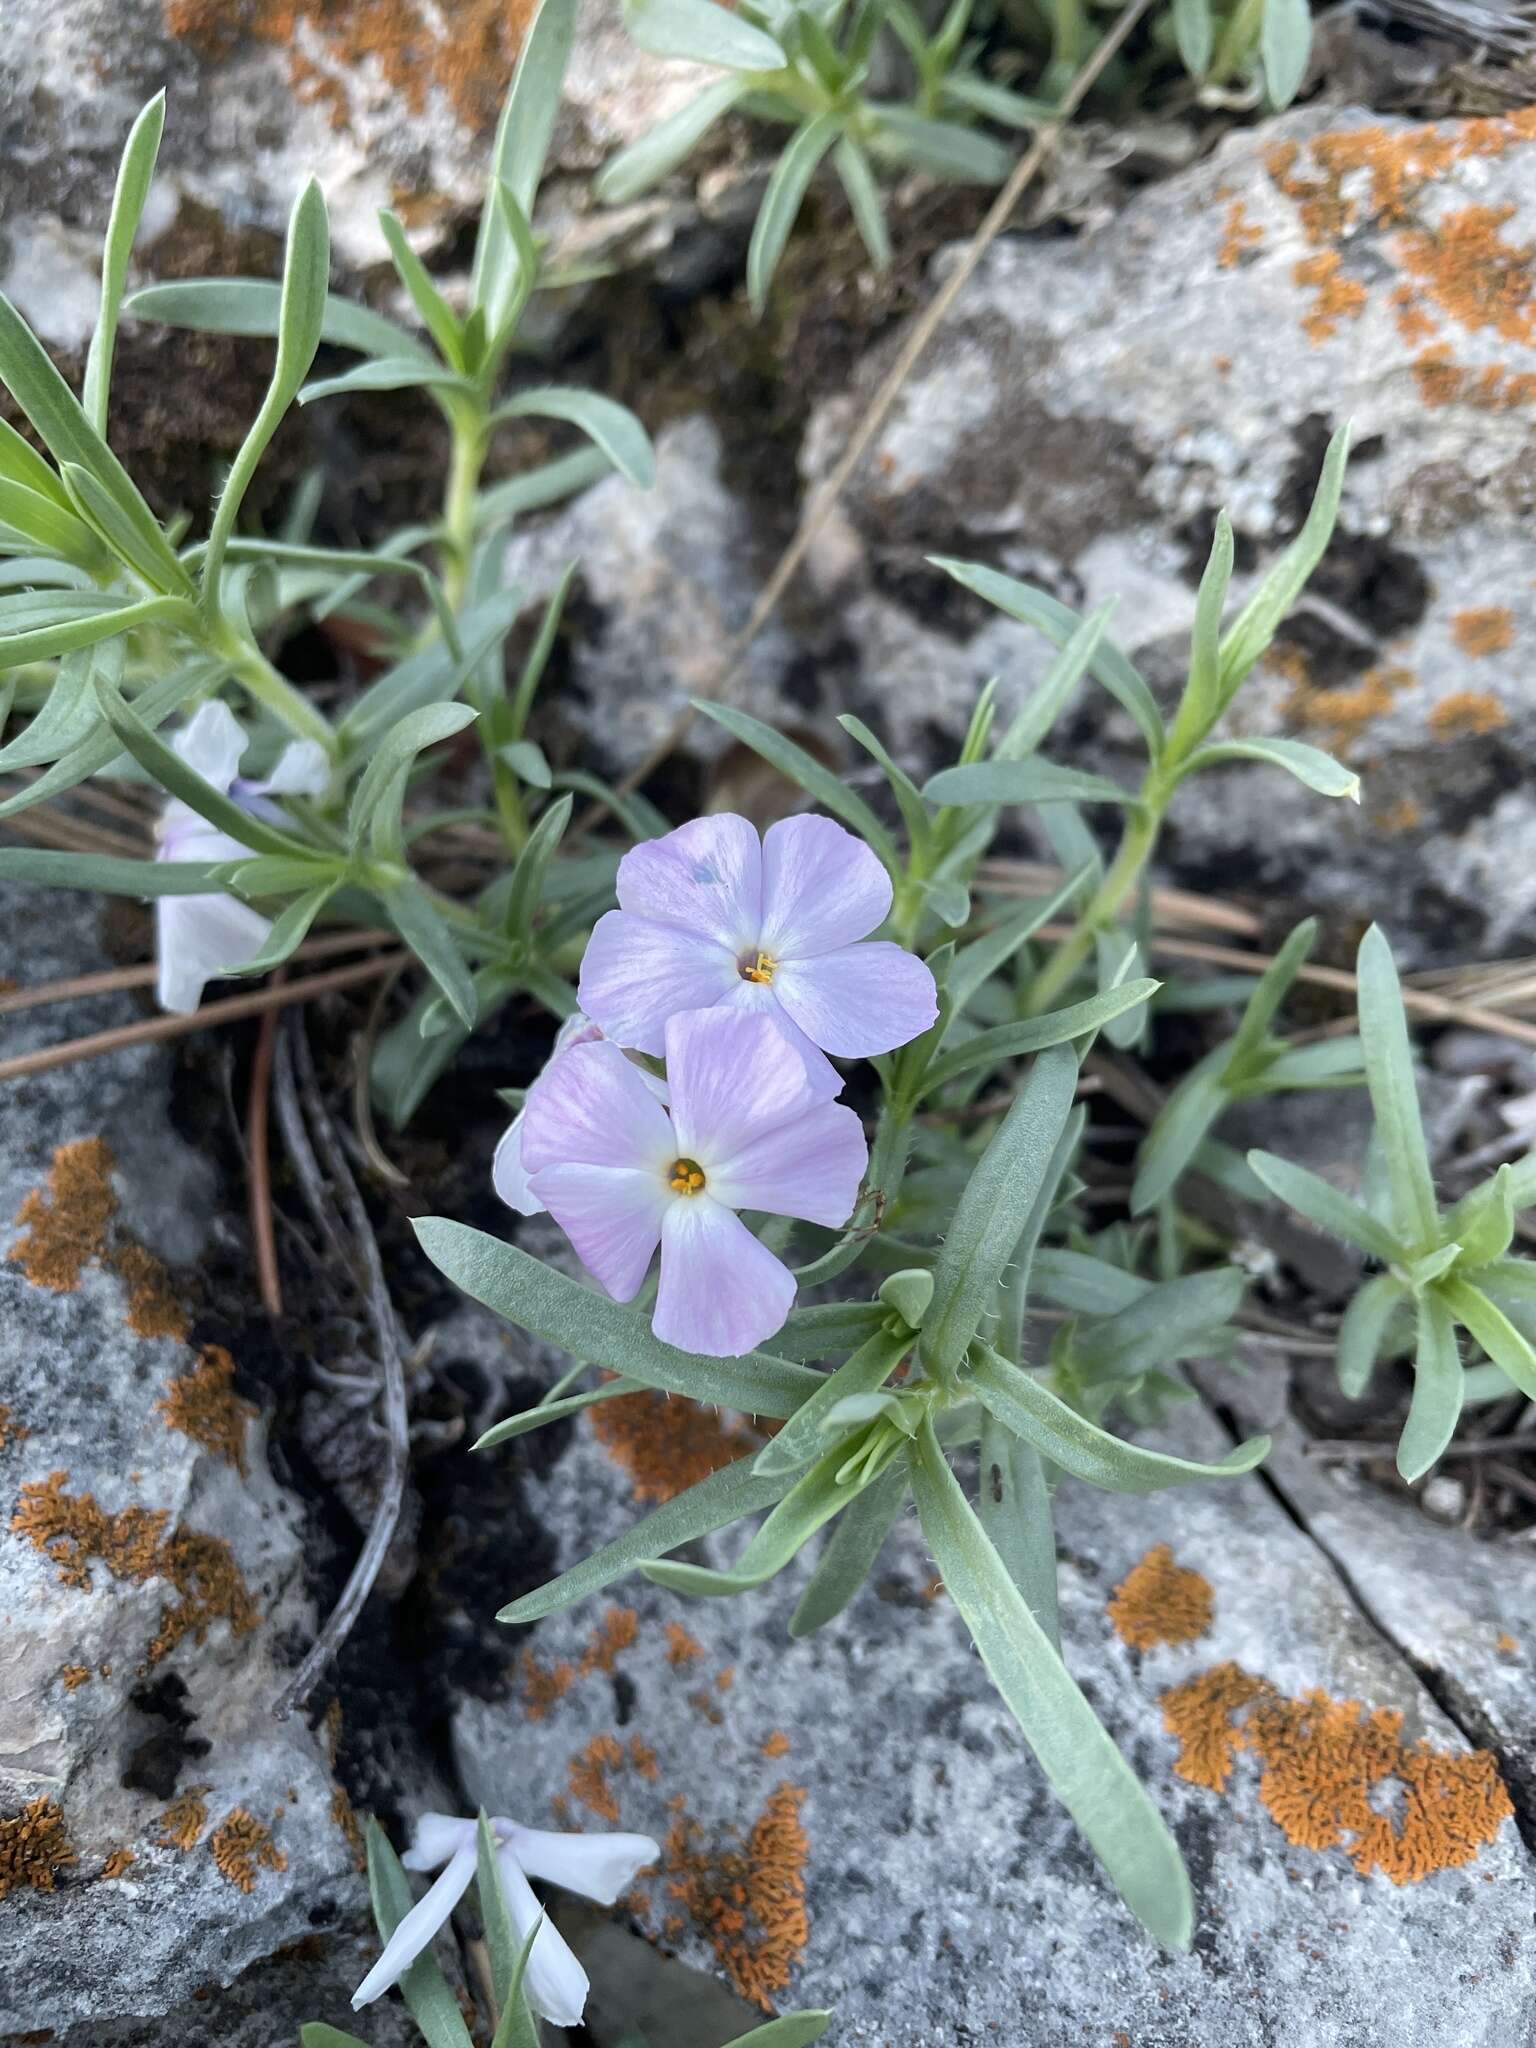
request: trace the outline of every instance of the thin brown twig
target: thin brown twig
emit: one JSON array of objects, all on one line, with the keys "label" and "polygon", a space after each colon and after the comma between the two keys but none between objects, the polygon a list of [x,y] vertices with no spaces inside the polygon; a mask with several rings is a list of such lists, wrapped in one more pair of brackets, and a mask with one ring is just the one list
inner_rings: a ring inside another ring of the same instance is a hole
[{"label": "thin brown twig", "polygon": [[[137,965],[82,975],[49,983],[26,986],[0,994],[0,1016],[50,1004],[111,994],[130,989],[153,985],[159,972],[157,962],[145,962]],[[304,941],[290,957],[295,961],[313,960],[391,942],[396,935],[384,928],[321,934]]]},{"label": "thin brown twig", "polygon": [[[252,1063],[246,1121],[247,1189],[249,1216],[261,1301],[269,1316],[277,1319],[283,1312],[281,1281],[277,1260],[270,1174],[269,1113],[272,1070],[280,1013],[275,1007],[262,1016]],[[285,979],[286,968],[278,968],[273,985]]]},{"label": "thin brown twig", "polygon": [[357,1268],[356,1277],[373,1331],[381,1376],[381,1404],[386,1450],[385,1471],[369,1532],[341,1594],[302,1663],[272,1705],[275,1718],[283,1720],[302,1703],[357,1621],[389,1549],[403,1504],[409,1457],[409,1423],[402,1342],[376,1238],[337,1134],[323,1101],[300,1018],[293,1018],[283,1033],[278,1054],[276,1100],[285,1140],[306,1156],[306,1173],[316,1166],[310,1133],[323,1158],[324,1173],[344,1215]]},{"label": "thin brown twig", "polygon": [[[718,669],[699,686],[695,696],[718,698],[736,678],[745,655],[774,610],[895,403],[911,373],[1056,144],[1062,130],[1153,1],[1131,0],[1069,85],[1053,119],[1043,124],[1005,183],[948,277],[914,324],[893,365],[862,414],[833,469],[809,502],[795,531],[761,591],[743,628],[729,645]],[[675,751],[697,715],[691,702],[645,759],[617,785],[620,795],[636,789]],[[585,813],[578,829],[589,830],[608,813],[600,802]]]},{"label": "thin brown twig", "polygon": [[408,962],[411,956],[402,950],[301,980],[205,1005],[194,1013],[151,1018],[0,1061],[0,1082],[22,1078],[85,1059],[102,1056],[129,1046],[162,1041],[265,1013],[345,988],[359,986]]},{"label": "thin brown twig", "polygon": [[48,807],[10,817],[3,821],[6,830],[43,846],[67,851],[105,854],[125,858],[147,858],[149,850],[144,842],[73,817]]}]

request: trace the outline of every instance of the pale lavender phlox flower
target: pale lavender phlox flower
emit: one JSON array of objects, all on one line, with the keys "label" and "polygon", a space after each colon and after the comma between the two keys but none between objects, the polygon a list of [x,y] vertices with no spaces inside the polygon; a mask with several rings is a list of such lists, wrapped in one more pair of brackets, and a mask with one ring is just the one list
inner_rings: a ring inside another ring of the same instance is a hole
[{"label": "pale lavender phlox flower", "polygon": [[[271,932],[271,921],[226,893],[160,897],[156,902],[158,1001],[164,1010],[187,1014],[197,1009],[207,980],[258,955]],[[286,748],[269,779],[253,782],[237,775],[247,736],[225,704],[215,701],[203,704],[172,744],[180,758],[213,788],[258,815],[280,816],[268,799],[276,795],[320,793],[326,786],[328,769],[323,749],[314,741],[295,741]],[[181,799],[170,799],[158,824],[156,859],[186,862],[219,862],[252,858],[250,849],[217,828]]]},{"label": "pale lavender phlox flower", "polygon": [[599,919],[584,957],[579,986],[580,1005],[616,1043],[659,1054],[666,1020],[678,1012],[720,1005],[773,1014],[809,1056],[868,1057],[905,1044],[932,1024],[937,1014],[935,983],[927,965],[894,943],[866,939],[889,915],[893,887],[883,865],[864,843],[831,819],[805,815],[775,823],[762,838],[744,817],[722,815],[696,819],[625,854],[617,873],[618,910]]},{"label": "pale lavender phlox flower", "polygon": [[861,1123],[852,1110],[829,1101],[774,1018],[714,1009],[676,1014],[663,1027],[669,1108],[658,1102],[635,1067],[611,1042],[576,1045],[553,1064],[527,1101],[521,1151],[533,1194],[553,1215],[596,1280],[618,1301],[634,1298],[660,1245],[660,1279],[652,1326],[657,1337],[688,1352],[740,1357],[781,1329],[794,1299],[795,1281],[787,1267],[751,1234],[736,1212],[744,1208],[839,1227],[853,1209],[869,1157]]},{"label": "pale lavender phlox flower", "polygon": [[[599,1042],[604,1036],[600,1028],[578,1010],[562,1022],[548,1060],[526,1095],[523,1109],[519,1111],[498,1143],[493,1159],[492,1175],[494,1191],[502,1202],[527,1217],[544,1213],[544,1206],[530,1189],[528,1172],[522,1160],[522,1137],[528,1101],[562,1055],[574,1045]],[[648,1076],[654,1089],[662,1084]]]},{"label": "pale lavender phlox flower", "polygon": [[[525,1939],[543,1911],[527,1880],[537,1877],[605,1905],[613,1905],[642,1868],[659,1860],[658,1843],[642,1835],[558,1833],[527,1828],[499,1815],[489,1820],[503,1892],[519,1940]],[[400,1921],[375,1965],[353,1995],[352,2008],[361,2009],[396,1983],[449,1919],[477,1871],[477,1822],[428,1812],[418,1819],[412,1846],[401,1860],[406,1868],[417,1872],[442,1871],[432,1886]],[[587,1974],[547,1916],[532,1943],[523,1986],[533,2010],[556,2026],[573,2027],[580,2024],[589,1987]]]}]

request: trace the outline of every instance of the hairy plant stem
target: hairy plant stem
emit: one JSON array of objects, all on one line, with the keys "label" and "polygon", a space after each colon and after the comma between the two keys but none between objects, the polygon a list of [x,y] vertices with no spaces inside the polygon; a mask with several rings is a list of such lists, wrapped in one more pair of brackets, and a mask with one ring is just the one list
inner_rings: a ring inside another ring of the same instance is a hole
[{"label": "hairy plant stem", "polygon": [[1071,932],[1059,943],[1031,984],[1025,1007],[1025,1015],[1039,1015],[1048,1010],[1089,957],[1098,934],[1110,926],[1137,885],[1155,847],[1167,798],[1150,773],[1139,800],[1130,812],[1115,857]]},{"label": "hairy plant stem", "polygon": [[319,742],[329,758],[335,756],[336,736],[328,721],[270,662],[255,643],[240,632],[227,618],[221,618],[209,636],[210,649],[228,662],[233,675],[251,697],[298,737]]}]

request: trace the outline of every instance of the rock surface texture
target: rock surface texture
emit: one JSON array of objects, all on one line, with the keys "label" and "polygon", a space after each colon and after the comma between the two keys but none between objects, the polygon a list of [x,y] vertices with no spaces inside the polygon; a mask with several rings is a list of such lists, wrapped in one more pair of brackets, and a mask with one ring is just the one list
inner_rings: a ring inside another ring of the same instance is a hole
[{"label": "rock surface texture", "polygon": [[[1198,1931],[1188,1956],[1163,1955],[1138,1935],[1045,1785],[935,1578],[915,1521],[903,1519],[854,1607],[812,1639],[792,1645],[785,1634],[806,1567],[743,1599],[688,1602],[635,1578],[531,1633],[522,1663],[522,1713],[467,1703],[455,1729],[460,1768],[471,1796],[493,1804],[526,1786],[557,1823],[646,1829],[665,1843],[662,1867],[631,1900],[641,1926],[765,2006],[830,2005],[838,2043],[929,2048],[1022,2037],[1043,2048],[1118,2037],[1156,2048],[1206,2043],[1489,2048],[1536,2028],[1536,1983],[1527,1940],[1536,1876],[1489,1757],[1469,1761],[1467,1741],[1356,1598],[1325,1548],[1296,1526],[1261,1478],[1139,1500],[1064,1490],[1059,1517],[1064,1648],[1071,1664],[1179,1835],[1197,1889]],[[695,1475],[728,1449],[672,1406],[596,1412],[538,1492],[565,1565],[620,1531],[682,1471]],[[1188,1410],[1168,1440],[1188,1455],[1217,1456],[1228,1440],[1209,1412]],[[1362,1847],[1364,1808],[1392,1816]],[[718,1563],[742,1541],[728,1534],[703,1546]]]},{"label": "rock surface texture", "polygon": [[[211,1170],[171,1125],[169,1052],[142,1047],[7,1085],[0,1161],[0,1883],[7,1934],[0,1946],[0,2035],[55,2029],[72,2044],[195,2043],[215,2038],[266,2048],[317,2011],[276,2005],[274,1988],[223,1997],[221,1988],[286,1945],[334,1933],[350,1951],[334,1970],[346,1975],[367,1909],[345,1799],[332,1778],[325,1739],[297,1716],[277,1723],[271,1703],[317,1622],[304,1586],[302,1512],[270,1474],[259,1413],[234,1390],[229,1352],[197,1343],[179,1282],[218,1250],[219,1204]],[[102,964],[94,917],[77,903],[8,888],[3,902],[8,962],[39,982]],[[132,1018],[131,998],[29,1011],[7,1021],[7,1052]]]}]

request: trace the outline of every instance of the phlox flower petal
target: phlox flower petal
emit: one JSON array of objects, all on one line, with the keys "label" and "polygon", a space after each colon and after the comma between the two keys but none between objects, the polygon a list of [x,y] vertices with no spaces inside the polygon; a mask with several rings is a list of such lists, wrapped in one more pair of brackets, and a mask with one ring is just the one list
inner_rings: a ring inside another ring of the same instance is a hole
[{"label": "phlox flower petal", "polygon": [[528,1876],[554,1884],[604,1905],[612,1905],[629,1888],[638,1871],[658,1861],[659,1847],[651,1837],[626,1833],[583,1834],[529,1828],[498,1817],[495,1826]]},{"label": "phlox flower petal", "polygon": [[817,1098],[806,1076],[805,1063],[771,1017],[699,1009],[671,1017],[665,1031],[671,1113],[678,1153],[712,1162],[730,1157],[759,1133],[804,1113]]},{"label": "phlox flower petal", "polygon": [[605,1033],[620,1044],[652,1054],[662,1053],[665,1019],[680,1009],[706,1008],[724,1001],[742,984],[737,952],[710,936],[674,925],[617,912],[607,912],[596,924],[582,961],[577,995],[583,1009],[601,1020]]},{"label": "phlox flower petal", "polygon": [[613,1168],[587,1164],[551,1164],[530,1177],[530,1191],[566,1233],[586,1269],[615,1301],[628,1302],[637,1294],[662,1236],[664,1218],[671,1198],[660,1169]]},{"label": "phlox flower petal", "polygon": [[605,1042],[577,1045],[561,1057],[545,1084],[533,1089],[525,1106],[522,1145],[523,1164],[534,1177],[545,1166],[579,1164],[611,1168],[660,1171],[676,1154],[670,1121],[635,1067],[615,1045]]},{"label": "phlox flower petal", "polygon": [[539,1923],[542,1909],[510,1847],[499,1852],[498,1859],[507,1906],[520,1942],[538,1923],[523,1980],[524,1992],[536,2013],[556,2026],[571,2028],[580,2024],[590,1986],[586,1972],[547,1915]]},{"label": "phlox flower petal", "polygon": [[454,1853],[476,1841],[477,1827],[474,1821],[430,1811],[421,1814],[415,1822],[411,1844],[400,1859],[404,1868],[413,1872],[430,1872],[440,1868]]},{"label": "phlox flower petal", "polygon": [[661,838],[641,843],[624,856],[618,868],[616,891],[622,911],[706,936],[735,954],[756,936],[762,911],[762,849],[756,829],[743,817],[727,814],[694,819]]},{"label": "phlox flower petal", "polygon": [[868,1163],[868,1148],[859,1117],[843,1104],[819,1104],[798,1119],[761,1132],[728,1157],[713,1164],[708,1190],[732,1210],[753,1210],[806,1220],[834,1229],[851,1216]]},{"label": "phlox flower petal", "polygon": [[660,1276],[652,1328],[658,1338],[682,1350],[709,1356],[738,1357],[750,1352],[782,1328],[795,1298],[795,1280],[787,1267],[752,1235],[733,1212],[706,1194],[672,1202],[663,1222]]},{"label": "phlox flower petal", "polygon": [[799,816],[773,824],[763,838],[763,911],[758,941],[763,951],[781,961],[813,958],[865,938],[889,915],[893,892],[887,869],[865,843],[833,820],[817,816]]},{"label": "phlox flower petal", "polygon": [[449,1918],[475,1875],[476,1851],[471,1830],[471,1841],[455,1851],[433,1885],[399,1922],[379,1959],[352,1996],[354,2011],[371,2002],[396,1982],[427,1947]]},{"label": "phlox flower petal", "polygon": [[[188,1015],[198,1009],[206,982],[258,955],[273,929],[270,920],[231,896],[212,892],[206,895],[159,897],[156,901],[157,1000],[164,1011]],[[228,840],[228,850],[178,852],[179,859],[232,859],[247,852]]]},{"label": "phlox flower petal", "polygon": [[934,978],[925,963],[890,941],[870,941],[804,960],[787,960],[779,966],[773,986],[781,1006],[795,1024],[828,1053],[841,1057],[869,1057],[904,1045],[930,1027],[938,1016]]}]

